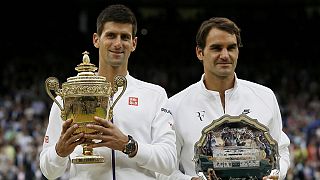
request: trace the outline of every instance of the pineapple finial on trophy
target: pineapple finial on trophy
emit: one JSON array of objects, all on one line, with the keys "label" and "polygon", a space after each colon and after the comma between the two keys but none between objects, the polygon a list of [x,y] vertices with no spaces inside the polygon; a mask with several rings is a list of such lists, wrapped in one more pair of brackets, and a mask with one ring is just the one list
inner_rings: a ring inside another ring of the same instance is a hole
[{"label": "pineapple finial on trophy", "polygon": [[83,54],[83,64],[90,64],[89,52],[87,51],[85,51],[81,54]]},{"label": "pineapple finial on trophy", "polygon": [[83,54],[82,63],[76,66],[78,67],[75,67],[75,71],[76,70],[79,72],[88,72],[93,73],[98,69],[94,64],[90,63],[89,52],[87,51],[85,51],[81,54]]}]

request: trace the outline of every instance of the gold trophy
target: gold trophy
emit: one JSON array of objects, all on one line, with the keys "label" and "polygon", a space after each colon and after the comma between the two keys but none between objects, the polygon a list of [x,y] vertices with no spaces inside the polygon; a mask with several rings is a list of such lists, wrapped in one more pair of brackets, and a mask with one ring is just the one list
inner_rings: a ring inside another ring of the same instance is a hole
[{"label": "gold trophy", "polygon": [[[74,124],[78,124],[79,128],[73,134],[84,133],[95,134],[100,133],[92,129],[86,128],[86,124],[96,124],[93,117],[96,116],[110,120],[112,119],[114,106],[127,88],[127,79],[123,76],[115,76],[113,85],[109,82],[107,82],[106,78],[101,76],[95,75],[95,71],[98,69],[95,65],[90,63],[89,53],[86,51],[83,56],[83,62],[75,67],[78,72],[77,76],[67,78],[67,82],[63,82],[61,90],[59,87],[59,82],[57,78],[53,77],[47,78],[45,82],[46,91],[50,98],[57,104],[61,111],[61,118],[65,120],[72,118]],[[103,163],[104,159],[102,156],[93,154],[93,149],[87,146],[97,142],[88,139],[82,144],[83,154],[72,159],[72,163],[79,164],[84,164]],[[111,103],[112,96],[117,92],[120,87],[122,87],[122,91],[114,102]],[[51,91],[54,91],[56,95],[61,97],[63,101],[63,107],[52,94]]]}]

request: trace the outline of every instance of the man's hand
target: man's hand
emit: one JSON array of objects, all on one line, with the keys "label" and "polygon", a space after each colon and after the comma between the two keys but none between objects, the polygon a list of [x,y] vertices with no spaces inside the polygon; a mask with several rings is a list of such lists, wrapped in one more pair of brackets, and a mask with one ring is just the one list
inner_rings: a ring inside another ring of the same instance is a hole
[{"label": "man's hand", "polygon": [[127,136],[122,133],[118,127],[117,127],[112,123],[108,120],[98,117],[95,116],[94,119],[98,124],[87,124],[86,127],[97,131],[101,133],[95,134],[86,134],[83,136],[87,139],[89,139],[102,140],[98,143],[90,144],[90,147],[94,148],[97,147],[107,147],[112,149],[115,150],[123,151],[125,146],[129,140]]},{"label": "man's hand", "polygon": [[199,177],[192,177],[191,180],[203,180]]},{"label": "man's hand", "polygon": [[270,175],[269,176],[265,176],[264,175],[263,180],[278,180],[279,178],[279,176],[274,176]]},{"label": "man's hand", "polygon": [[73,121],[72,119],[67,119],[63,124],[62,131],[59,139],[55,147],[57,154],[61,157],[65,157],[71,154],[74,150],[77,145],[79,145],[85,141],[84,134],[82,133],[76,134],[78,135],[72,135],[79,126],[77,124],[71,125]]},{"label": "man's hand", "polygon": [[263,179],[264,180],[278,180],[279,178],[280,171],[277,169],[273,169],[269,175],[268,176],[264,176]]}]

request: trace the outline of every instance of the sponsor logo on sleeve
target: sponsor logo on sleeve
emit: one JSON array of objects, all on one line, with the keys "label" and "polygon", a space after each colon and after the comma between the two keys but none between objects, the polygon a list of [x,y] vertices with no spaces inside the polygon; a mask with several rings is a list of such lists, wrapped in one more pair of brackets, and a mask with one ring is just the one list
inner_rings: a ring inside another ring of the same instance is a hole
[{"label": "sponsor logo on sleeve", "polygon": [[161,108],[161,111],[167,113],[171,114],[172,115],[171,111],[167,109],[163,108]]}]

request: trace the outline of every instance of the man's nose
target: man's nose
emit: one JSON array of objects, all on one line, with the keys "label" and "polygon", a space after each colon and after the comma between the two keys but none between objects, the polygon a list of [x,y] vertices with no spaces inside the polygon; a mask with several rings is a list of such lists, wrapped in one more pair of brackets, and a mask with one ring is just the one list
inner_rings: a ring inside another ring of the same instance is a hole
[{"label": "man's nose", "polygon": [[228,58],[229,54],[228,50],[225,48],[224,47],[221,51],[220,56],[220,58],[224,59]]},{"label": "man's nose", "polygon": [[114,45],[117,47],[121,47],[121,42],[122,44],[121,39],[121,38],[122,37],[118,36],[114,39]]}]

